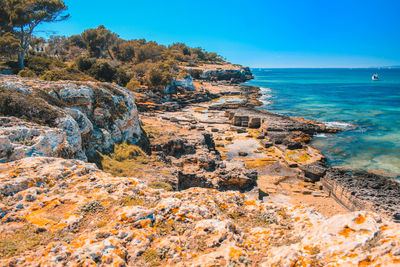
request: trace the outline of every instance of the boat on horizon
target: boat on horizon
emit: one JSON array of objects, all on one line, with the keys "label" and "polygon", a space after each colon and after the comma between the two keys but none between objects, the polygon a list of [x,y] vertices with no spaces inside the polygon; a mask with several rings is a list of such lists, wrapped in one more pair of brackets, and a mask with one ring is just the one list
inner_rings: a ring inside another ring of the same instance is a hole
[{"label": "boat on horizon", "polygon": [[372,80],[375,81],[379,81],[379,77],[378,73],[376,73],[372,76]]}]

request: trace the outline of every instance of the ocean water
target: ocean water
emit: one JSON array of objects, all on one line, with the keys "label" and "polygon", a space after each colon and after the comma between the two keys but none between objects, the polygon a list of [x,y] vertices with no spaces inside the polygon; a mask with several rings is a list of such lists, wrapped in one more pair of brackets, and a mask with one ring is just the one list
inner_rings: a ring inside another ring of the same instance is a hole
[{"label": "ocean water", "polygon": [[[316,135],[311,144],[322,151],[331,165],[353,169],[359,169],[377,171],[400,179],[400,69],[252,69],[255,79],[247,83],[260,87],[263,95],[261,99],[264,104],[261,108],[284,115],[299,116],[343,128],[343,132],[334,135],[326,134]],[[372,81],[371,76],[376,72],[380,75],[380,81]]]}]

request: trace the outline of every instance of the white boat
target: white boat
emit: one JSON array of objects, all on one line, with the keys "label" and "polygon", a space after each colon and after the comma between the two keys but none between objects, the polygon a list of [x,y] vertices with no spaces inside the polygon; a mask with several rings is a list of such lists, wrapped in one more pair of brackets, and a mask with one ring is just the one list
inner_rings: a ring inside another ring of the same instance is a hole
[{"label": "white boat", "polygon": [[379,80],[379,76],[378,73],[376,73],[372,76],[372,80],[374,81],[378,81]]}]

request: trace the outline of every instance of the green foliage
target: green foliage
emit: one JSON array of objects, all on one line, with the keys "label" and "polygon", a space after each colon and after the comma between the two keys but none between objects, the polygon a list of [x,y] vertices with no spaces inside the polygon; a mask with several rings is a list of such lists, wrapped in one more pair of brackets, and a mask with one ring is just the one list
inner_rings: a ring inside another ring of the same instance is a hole
[{"label": "green foliage", "polygon": [[1,10],[0,12],[3,16],[0,22],[2,24],[7,24],[6,31],[13,32],[19,37],[20,47],[18,54],[21,69],[24,69],[24,62],[25,54],[29,47],[34,29],[39,25],[46,22],[53,22],[67,19],[70,15],[64,13],[67,8],[63,1],[59,0],[2,0]]},{"label": "green foliage", "polygon": [[76,57],[75,63],[78,69],[79,70],[83,72],[84,72],[88,70],[92,67],[95,62],[96,61],[88,57],[82,56],[77,58]]},{"label": "green foliage", "polygon": [[8,57],[13,54],[17,53],[17,52],[20,48],[20,44],[18,39],[17,39],[13,33],[7,32],[1,35],[0,36],[0,55],[6,56]]},{"label": "green foliage", "polygon": [[161,63],[159,64],[154,64],[146,74],[146,81],[148,85],[151,89],[160,90],[164,89],[165,87],[171,83],[173,79],[173,75],[170,67],[167,65]]},{"label": "green foliage", "polygon": [[155,42],[150,41],[139,46],[136,50],[136,59],[138,63],[143,62],[147,60],[152,60],[153,62],[158,61],[162,59],[161,54],[162,56],[162,52],[166,50],[166,46],[159,45]]},{"label": "green foliage", "polygon": [[117,67],[114,77],[114,82],[121,86],[126,86],[127,84],[130,80],[130,78],[124,69],[125,68],[120,67],[118,69]]},{"label": "green foliage", "polygon": [[39,99],[33,96],[29,96],[24,94],[15,92],[3,88],[0,92],[0,115],[5,116],[12,116],[23,119],[28,119],[33,122],[46,125],[53,127],[56,126],[56,122],[57,118],[61,116],[53,107],[45,103]]},{"label": "green foliage", "polygon": [[106,50],[111,58],[112,58],[109,48],[117,41],[118,35],[108,30],[101,24],[98,28],[85,30],[82,34],[82,40],[89,52],[91,56],[98,58],[100,57],[104,58],[104,50]]},{"label": "green foliage", "polygon": [[66,65],[55,58],[38,56],[31,56],[27,57],[25,62],[25,66],[36,73],[36,75],[42,75],[48,70],[54,68],[61,68],[66,67]]},{"label": "green foliage", "polygon": [[140,82],[138,81],[134,78],[133,78],[127,83],[126,88],[132,91],[133,91],[140,88],[141,86],[140,87]]},{"label": "green foliage", "polygon": [[94,81],[94,79],[87,75],[74,68],[59,68],[51,70],[50,70],[40,77],[44,80],[51,81],[65,80],[78,81]]},{"label": "green foliage", "polygon": [[129,145],[125,142],[121,144],[114,147],[114,151],[110,156],[114,159],[118,161],[123,161],[129,159],[135,159],[140,156],[146,156],[145,152],[139,147],[135,145]]},{"label": "green foliage", "polygon": [[94,63],[92,67],[88,70],[88,74],[95,78],[96,80],[104,82],[112,82],[116,73],[116,69],[113,67],[108,63],[104,61],[99,61],[95,63]]},{"label": "green foliage", "polygon": [[26,69],[22,70],[18,72],[18,76],[23,77],[37,77],[36,73],[29,69]]},{"label": "green foliage", "polygon": [[137,42],[133,41],[123,41],[118,44],[112,47],[112,51],[116,59],[121,61],[124,62],[130,62],[134,59],[135,55],[135,47],[137,46]]},{"label": "green foliage", "polygon": [[199,79],[201,75],[203,72],[202,70],[198,69],[190,69],[186,71],[195,79]]}]

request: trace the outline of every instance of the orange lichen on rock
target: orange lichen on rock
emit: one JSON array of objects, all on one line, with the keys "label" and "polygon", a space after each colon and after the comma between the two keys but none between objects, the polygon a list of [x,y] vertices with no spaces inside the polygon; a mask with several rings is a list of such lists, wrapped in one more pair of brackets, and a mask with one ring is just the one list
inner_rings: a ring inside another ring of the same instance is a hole
[{"label": "orange lichen on rock", "polygon": [[[250,266],[334,265],[355,266],[364,264],[386,266],[397,265],[400,260],[400,227],[369,212],[357,212],[325,218],[307,206],[290,206],[280,203],[265,203],[247,198],[244,194],[232,191],[220,192],[214,189],[194,188],[175,192],[151,188],[133,177],[116,177],[98,170],[94,165],[75,160],[68,160],[52,158],[28,158],[8,164],[0,164],[0,194],[2,198],[0,205],[0,265],[35,265],[52,266],[56,265],[169,266]],[[30,180],[38,181],[44,177],[53,183],[30,184]],[[15,183],[10,183],[9,173],[13,173]],[[22,237],[26,240],[23,246],[18,246]]]}]

